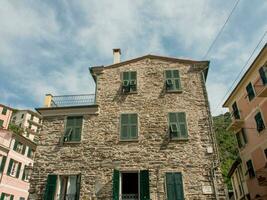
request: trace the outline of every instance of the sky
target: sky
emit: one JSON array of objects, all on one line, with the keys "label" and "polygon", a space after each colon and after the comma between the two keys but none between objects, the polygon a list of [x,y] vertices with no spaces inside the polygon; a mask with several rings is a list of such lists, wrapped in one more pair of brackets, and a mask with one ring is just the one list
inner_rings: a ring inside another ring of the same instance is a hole
[{"label": "sky", "polygon": [[[112,48],[122,48],[122,60],[126,60],[147,54],[151,54],[198,60],[202,60],[208,49],[229,15],[237,0],[140,0],[77,0],[73,1],[61,0],[56,1],[52,0],[0,0],[0,103],[19,109],[42,107],[45,94],[50,93],[54,95],[94,93],[94,82],[88,71],[88,67],[112,64],[113,60]],[[207,86],[212,115],[224,114],[225,110],[221,108],[224,97],[256,46],[267,29],[266,13],[267,9],[267,0],[240,0],[234,12],[211,50],[205,59],[211,62],[207,82]],[[247,68],[267,41],[267,34],[259,45],[245,69]]]}]

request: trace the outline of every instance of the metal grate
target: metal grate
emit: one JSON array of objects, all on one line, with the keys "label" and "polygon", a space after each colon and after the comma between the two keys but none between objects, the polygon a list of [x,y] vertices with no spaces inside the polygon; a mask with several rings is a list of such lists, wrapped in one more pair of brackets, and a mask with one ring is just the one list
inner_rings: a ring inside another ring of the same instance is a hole
[{"label": "metal grate", "polygon": [[122,199],[123,200],[138,200],[138,194],[123,194],[121,195]]},{"label": "metal grate", "polygon": [[95,103],[95,94],[84,94],[80,95],[70,95],[54,96],[52,97],[51,106],[52,107],[62,107],[75,106],[90,105],[94,105]]}]

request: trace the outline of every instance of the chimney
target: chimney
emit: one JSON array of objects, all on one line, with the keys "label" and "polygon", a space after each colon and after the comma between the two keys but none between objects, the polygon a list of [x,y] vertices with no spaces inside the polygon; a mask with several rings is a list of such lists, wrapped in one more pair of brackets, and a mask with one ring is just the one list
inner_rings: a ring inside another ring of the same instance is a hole
[{"label": "chimney", "polygon": [[114,61],[113,64],[119,63],[120,62],[121,50],[118,48],[114,49],[113,50]]}]

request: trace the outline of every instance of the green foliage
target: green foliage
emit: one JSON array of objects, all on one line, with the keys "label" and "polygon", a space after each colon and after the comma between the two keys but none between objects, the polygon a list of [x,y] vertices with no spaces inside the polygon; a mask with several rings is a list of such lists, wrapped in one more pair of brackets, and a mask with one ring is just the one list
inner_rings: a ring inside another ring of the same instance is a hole
[{"label": "green foliage", "polygon": [[14,124],[9,124],[9,125],[8,129],[13,132],[21,135],[23,134],[23,129],[20,127]]},{"label": "green foliage", "polygon": [[231,189],[232,188],[230,179],[227,176],[229,170],[230,170],[231,166],[238,156],[238,152],[236,139],[233,132],[232,131],[228,131],[226,130],[229,125],[230,125],[231,121],[230,113],[225,113],[225,114],[213,117],[214,127],[217,142],[219,150],[220,157],[221,163],[221,168],[224,179],[229,189]]}]

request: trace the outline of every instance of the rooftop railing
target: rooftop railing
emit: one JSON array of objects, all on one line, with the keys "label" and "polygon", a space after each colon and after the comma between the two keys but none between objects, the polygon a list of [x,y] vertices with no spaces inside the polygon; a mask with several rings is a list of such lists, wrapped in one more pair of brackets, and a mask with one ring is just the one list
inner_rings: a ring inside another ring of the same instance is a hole
[{"label": "rooftop railing", "polygon": [[68,95],[54,96],[50,94],[47,94],[45,100],[45,107],[64,107],[79,106],[90,105],[94,105],[95,103],[95,94],[88,94],[72,95]]}]

